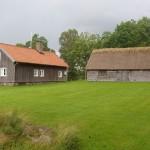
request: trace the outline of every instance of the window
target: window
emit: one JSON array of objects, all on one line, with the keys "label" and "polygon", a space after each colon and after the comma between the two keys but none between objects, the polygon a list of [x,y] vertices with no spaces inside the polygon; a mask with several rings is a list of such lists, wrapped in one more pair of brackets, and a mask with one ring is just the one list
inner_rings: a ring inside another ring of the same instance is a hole
[{"label": "window", "polygon": [[63,76],[63,75],[62,71],[58,71],[58,78],[62,78]]},{"label": "window", "polygon": [[40,77],[44,77],[44,70],[40,70]]},{"label": "window", "polygon": [[34,69],[34,77],[38,77],[39,76],[38,69]]},{"label": "window", "polygon": [[6,77],[7,75],[7,68],[0,68],[0,76],[2,77]]},{"label": "window", "polygon": [[66,71],[64,71],[64,75],[67,76],[68,72]]}]

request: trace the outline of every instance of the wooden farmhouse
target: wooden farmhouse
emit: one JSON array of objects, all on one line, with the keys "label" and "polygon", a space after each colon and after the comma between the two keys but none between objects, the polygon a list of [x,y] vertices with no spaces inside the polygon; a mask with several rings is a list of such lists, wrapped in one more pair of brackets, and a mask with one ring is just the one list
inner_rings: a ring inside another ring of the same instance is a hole
[{"label": "wooden farmhouse", "polygon": [[86,69],[86,77],[88,81],[150,81],[150,47],[140,48],[116,48],[104,49],[94,50],[91,55],[87,64]]},{"label": "wooden farmhouse", "polygon": [[37,44],[37,48],[35,49],[27,48],[23,48],[17,47],[13,45],[4,44],[0,44],[0,84],[9,84],[30,83],[46,82],[55,81],[66,81],[67,79],[67,72],[68,66],[64,61],[64,60],[58,57],[55,53],[42,51],[42,50],[39,44]]}]

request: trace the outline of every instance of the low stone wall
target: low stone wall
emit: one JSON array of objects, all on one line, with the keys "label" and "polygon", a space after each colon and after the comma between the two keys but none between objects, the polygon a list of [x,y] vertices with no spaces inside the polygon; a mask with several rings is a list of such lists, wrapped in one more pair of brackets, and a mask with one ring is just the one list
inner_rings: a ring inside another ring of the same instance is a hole
[{"label": "low stone wall", "polygon": [[133,71],[124,70],[126,71],[106,71],[98,70],[96,71],[87,71],[87,80],[90,81],[150,81],[150,72],[149,70],[141,71],[142,70],[137,71],[131,70]]}]

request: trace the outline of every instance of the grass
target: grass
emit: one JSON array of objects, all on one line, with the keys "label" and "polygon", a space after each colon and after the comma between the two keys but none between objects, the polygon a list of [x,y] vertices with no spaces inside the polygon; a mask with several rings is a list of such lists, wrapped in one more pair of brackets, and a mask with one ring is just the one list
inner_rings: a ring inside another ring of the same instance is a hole
[{"label": "grass", "polygon": [[103,82],[95,83],[97,82],[76,81],[78,82],[58,83],[56,84],[54,83],[43,85],[26,86],[8,87],[0,87],[0,110],[5,111],[16,110],[22,114],[31,121],[36,124],[45,125],[50,127],[63,126],[74,126],[78,128],[83,150],[149,150],[150,146],[150,83],[110,83]]}]

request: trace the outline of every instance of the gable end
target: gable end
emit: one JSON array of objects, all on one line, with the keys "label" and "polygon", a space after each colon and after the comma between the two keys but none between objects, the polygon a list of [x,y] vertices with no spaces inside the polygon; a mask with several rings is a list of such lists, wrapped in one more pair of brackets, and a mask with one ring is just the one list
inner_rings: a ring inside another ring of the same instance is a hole
[{"label": "gable end", "polygon": [[1,51],[14,63],[15,61],[4,49],[0,48]]}]

